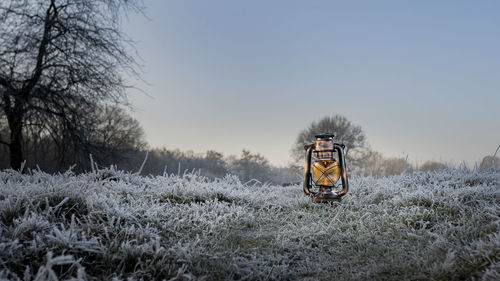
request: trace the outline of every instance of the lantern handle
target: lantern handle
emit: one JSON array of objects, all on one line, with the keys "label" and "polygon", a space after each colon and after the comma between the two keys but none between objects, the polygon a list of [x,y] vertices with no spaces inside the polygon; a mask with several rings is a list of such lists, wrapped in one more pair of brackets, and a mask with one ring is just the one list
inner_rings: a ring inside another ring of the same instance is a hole
[{"label": "lantern handle", "polygon": [[304,173],[304,178],[303,189],[305,194],[309,196],[310,195],[315,196],[317,193],[310,190],[312,186],[311,181],[311,177],[312,177],[310,169],[311,169],[311,164],[312,152],[314,148],[315,144],[309,144],[311,145],[307,145],[304,147],[306,150],[306,161]]},{"label": "lantern handle", "polygon": [[334,149],[337,150],[339,157],[339,162],[341,169],[342,190],[338,192],[337,191],[337,195],[341,197],[345,195],[348,191],[348,181],[346,167],[345,156],[344,151],[345,145],[343,144],[334,143]]}]

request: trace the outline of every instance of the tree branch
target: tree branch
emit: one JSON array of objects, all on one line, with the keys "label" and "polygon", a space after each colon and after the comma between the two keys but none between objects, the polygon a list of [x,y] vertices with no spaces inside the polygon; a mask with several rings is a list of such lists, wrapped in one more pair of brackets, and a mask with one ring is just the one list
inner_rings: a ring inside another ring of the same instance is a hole
[{"label": "tree branch", "polygon": [[36,64],[32,78],[28,80],[28,84],[23,89],[23,94],[25,97],[30,94],[31,91],[39,80],[42,73],[43,68],[42,68],[44,57],[45,59],[47,48],[47,44],[48,46],[50,40],[49,36],[53,26],[55,19],[57,15],[57,9],[55,5],[54,0],[51,0],[51,4],[47,10],[44,22],[44,30],[43,34],[42,39],[39,46],[37,55]]}]

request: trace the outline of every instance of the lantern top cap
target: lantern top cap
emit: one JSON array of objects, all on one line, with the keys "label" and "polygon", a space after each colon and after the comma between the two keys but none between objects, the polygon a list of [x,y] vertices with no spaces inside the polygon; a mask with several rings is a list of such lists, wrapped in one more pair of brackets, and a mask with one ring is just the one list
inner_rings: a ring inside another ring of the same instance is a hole
[{"label": "lantern top cap", "polygon": [[318,139],[333,139],[334,135],[330,133],[323,133],[325,134],[321,134],[314,136]]}]

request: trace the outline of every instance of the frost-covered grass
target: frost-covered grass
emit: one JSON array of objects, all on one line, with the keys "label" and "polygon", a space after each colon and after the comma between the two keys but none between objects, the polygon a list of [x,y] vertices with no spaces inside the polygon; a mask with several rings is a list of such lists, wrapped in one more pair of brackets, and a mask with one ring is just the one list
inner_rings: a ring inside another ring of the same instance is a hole
[{"label": "frost-covered grass", "polygon": [[408,279],[435,280],[479,279],[500,280],[500,172],[443,171],[432,173],[417,173],[378,179],[367,177],[350,178],[351,189],[341,204],[315,205],[304,196],[300,186],[289,187],[243,184],[236,177],[210,180],[193,173],[184,176],[146,177],[107,169],[80,175],[71,174],[51,175],[36,171],[23,175],[10,170],[0,172],[0,279],[27,280],[85,279],[90,280],[160,279],[187,280],[199,279],[214,280],[230,279],[239,280],[348,280],[359,279],[404,280]]}]

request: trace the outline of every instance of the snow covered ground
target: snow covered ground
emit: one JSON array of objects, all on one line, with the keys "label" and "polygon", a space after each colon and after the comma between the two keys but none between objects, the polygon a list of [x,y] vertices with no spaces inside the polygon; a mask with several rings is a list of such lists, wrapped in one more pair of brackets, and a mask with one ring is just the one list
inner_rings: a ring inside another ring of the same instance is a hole
[{"label": "snow covered ground", "polygon": [[136,280],[140,279],[207,280],[361,280],[374,279],[389,280],[426,279],[441,280],[472,279],[500,280],[500,173],[454,170],[429,173],[420,172],[387,178],[355,177],[350,179],[351,188],[341,204],[325,205],[312,204],[303,194],[300,186],[269,186],[251,182],[244,184],[234,177],[210,180],[193,173],[182,176],[147,177],[107,169],[79,175],[69,172],[55,176],[33,170],[23,175],[10,170],[0,172],[0,279],[19,280],[95,279],[104,280]]}]

